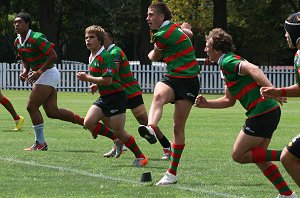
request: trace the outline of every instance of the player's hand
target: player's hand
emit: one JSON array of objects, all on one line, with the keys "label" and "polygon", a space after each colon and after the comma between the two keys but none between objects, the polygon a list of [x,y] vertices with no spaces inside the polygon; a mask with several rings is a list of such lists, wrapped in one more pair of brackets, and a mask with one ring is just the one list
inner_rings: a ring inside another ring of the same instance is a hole
[{"label": "player's hand", "polygon": [[98,88],[97,84],[92,84],[90,87],[91,93],[94,94],[98,89]]},{"label": "player's hand", "polygon": [[281,105],[282,107],[283,103],[287,103],[287,97],[276,97],[275,100],[279,102]]},{"label": "player's hand", "polygon": [[187,29],[191,30],[192,28],[192,27],[189,23],[186,22],[182,23],[181,28],[182,29]]},{"label": "player's hand", "polygon": [[280,88],[268,87],[261,87],[260,89],[260,93],[263,98],[274,98],[276,99],[277,97],[281,97],[281,95],[282,93]]},{"label": "player's hand", "polygon": [[37,71],[33,71],[29,73],[28,76],[28,80],[27,78],[28,83],[32,84],[33,83],[40,77],[40,75]]},{"label": "player's hand", "polygon": [[19,75],[19,79],[23,82],[25,82],[26,78],[27,80],[28,74],[27,72],[23,72]]},{"label": "player's hand", "polygon": [[198,95],[195,100],[194,105],[195,106],[201,108],[205,108],[207,104],[207,101],[205,97],[201,95]]},{"label": "player's hand", "polygon": [[76,75],[77,79],[83,81],[87,81],[87,74],[84,72],[78,72]]}]

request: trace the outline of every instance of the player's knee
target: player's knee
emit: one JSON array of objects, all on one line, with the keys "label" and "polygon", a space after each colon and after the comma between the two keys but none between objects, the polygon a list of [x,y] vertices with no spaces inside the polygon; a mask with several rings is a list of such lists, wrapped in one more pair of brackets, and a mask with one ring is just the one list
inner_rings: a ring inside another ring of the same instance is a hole
[{"label": "player's knee", "polygon": [[233,151],[231,155],[232,159],[236,162],[241,164],[245,164],[246,163],[244,159],[244,156],[241,154],[237,152]]},{"label": "player's knee", "polygon": [[84,123],[83,123],[85,128],[90,130],[91,132],[93,129],[94,123],[93,123],[89,120],[88,119],[84,119]]},{"label": "player's knee", "polygon": [[284,165],[288,164],[288,162],[289,164],[287,155],[288,153],[287,154],[288,151],[284,149],[281,154],[280,159],[281,163]]},{"label": "player's knee", "polygon": [[29,103],[26,108],[29,114],[30,114],[38,110],[38,109],[39,108],[34,105],[30,103]]},{"label": "player's knee", "polygon": [[51,111],[49,112],[48,110],[46,113],[47,117],[53,119],[57,119],[57,117],[56,113],[55,113]]}]

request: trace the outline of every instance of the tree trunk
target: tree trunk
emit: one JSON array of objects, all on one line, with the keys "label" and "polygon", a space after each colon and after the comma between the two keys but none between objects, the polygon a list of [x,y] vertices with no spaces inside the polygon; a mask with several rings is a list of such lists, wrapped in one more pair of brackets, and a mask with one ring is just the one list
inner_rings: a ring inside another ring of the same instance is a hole
[{"label": "tree trunk", "polygon": [[55,17],[54,1],[56,0],[40,0],[39,3],[39,17],[40,15],[39,22],[40,28],[42,33],[46,36],[49,41],[56,44],[56,48],[55,48],[56,50],[58,46],[57,31],[57,26],[55,22],[56,16]]},{"label": "tree trunk", "polygon": [[151,49],[150,42],[150,30],[148,25],[146,21],[147,14],[148,8],[151,4],[152,1],[150,0],[145,0],[141,1],[141,23],[140,31],[138,36],[139,38],[137,44],[137,54],[138,58],[142,65],[143,64],[150,64],[151,62],[148,57],[148,53],[149,53]]},{"label": "tree trunk", "polygon": [[213,16],[214,14],[213,22],[213,26],[214,28],[218,27],[224,29],[222,30],[227,30],[227,5],[226,7],[227,0],[213,0]]}]

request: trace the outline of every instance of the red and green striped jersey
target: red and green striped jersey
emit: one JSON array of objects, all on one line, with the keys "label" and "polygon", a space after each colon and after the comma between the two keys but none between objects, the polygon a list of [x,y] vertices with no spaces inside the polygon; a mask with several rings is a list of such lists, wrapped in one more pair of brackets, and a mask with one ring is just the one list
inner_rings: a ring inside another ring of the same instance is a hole
[{"label": "red and green striped jersey", "polygon": [[45,36],[42,33],[38,32],[34,32],[30,30],[29,31],[26,38],[23,42],[22,44],[21,39],[19,34],[17,38],[16,37],[14,44],[16,48],[18,55],[22,60],[26,62],[33,71],[37,71],[41,67],[48,57],[49,56],[47,56],[50,51],[55,45],[47,40]]},{"label": "red and green striped jersey", "polygon": [[260,94],[260,90],[261,86],[256,82],[254,80],[251,76],[247,75],[239,75],[240,65],[240,61],[246,61],[239,56],[233,53],[223,54],[218,63],[221,69],[223,79],[231,95],[235,97],[247,111],[246,114],[247,117],[252,117],[260,115],[268,112],[274,109],[280,107],[277,101],[273,99],[263,99]]},{"label": "red and green striped jersey", "polygon": [[107,76],[112,77],[112,84],[107,86],[102,86],[98,85],[98,90],[101,96],[107,95],[123,91],[122,87],[120,83],[119,75],[117,73],[117,69],[116,65],[113,60],[113,58],[110,54],[110,53],[105,50],[103,46],[97,53],[95,57],[91,60],[90,61],[89,66],[90,74],[95,77],[103,77]]},{"label": "red and green striped jersey", "polygon": [[190,40],[186,34],[181,30],[180,26],[169,21],[165,21],[163,25],[159,28],[158,32],[154,36],[154,40],[157,47],[163,50],[163,59],[167,66],[167,76],[178,78],[192,78],[198,75],[200,71],[199,65],[196,60],[195,51]]},{"label": "red and green striped jersey", "polygon": [[141,95],[142,93],[141,88],[137,81],[134,77],[131,71],[130,65],[128,60],[125,54],[120,47],[119,47],[114,44],[112,44],[107,48],[108,52],[112,55],[114,60],[117,65],[119,65],[119,69],[118,73],[120,77],[121,83],[123,88],[126,93],[128,98],[132,98],[138,95]]},{"label": "red and green striped jersey", "polygon": [[296,84],[300,87],[300,50],[297,50],[297,51],[294,57],[294,71],[296,80]]}]

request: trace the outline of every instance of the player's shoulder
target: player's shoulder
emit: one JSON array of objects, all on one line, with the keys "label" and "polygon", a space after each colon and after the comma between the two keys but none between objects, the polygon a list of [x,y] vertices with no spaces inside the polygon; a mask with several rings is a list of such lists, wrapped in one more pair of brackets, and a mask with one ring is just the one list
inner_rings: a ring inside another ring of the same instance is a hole
[{"label": "player's shoulder", "polygon": [[240,62],[244,60],[242,57],[231,52],[232,53],[229,53],[225,54],[221,61],[223,66],[224,63],[225,64],[236,64],[236,62]]},{"label": "player's shoulder", "polygon": [[36,38],[45,38],[45,35],[44,34],[40,32],[36,32],[32,31],[30,35],[31,37]]}]

